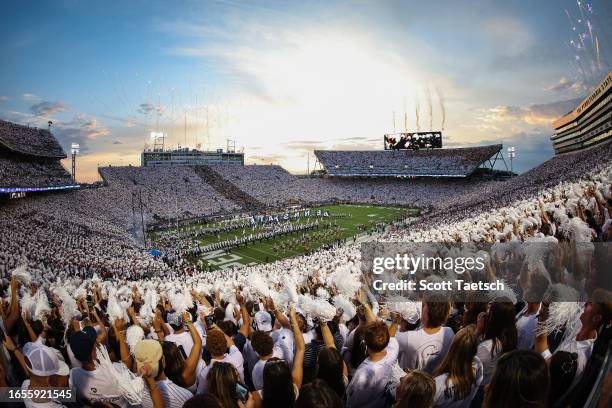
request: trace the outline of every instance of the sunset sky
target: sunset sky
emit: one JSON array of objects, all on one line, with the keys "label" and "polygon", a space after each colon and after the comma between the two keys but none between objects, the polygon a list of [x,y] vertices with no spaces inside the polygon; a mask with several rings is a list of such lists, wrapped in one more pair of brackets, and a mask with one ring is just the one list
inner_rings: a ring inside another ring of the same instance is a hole
[{"label": "sunset sky", "polygon": [[[610,69],[612,2],[601,0],[585,3],[567,0],[535,1],[303,1],[256,2],[224,1],[4,1],[0,18],[0,118],[41,127],[53,120],[53,132],[67,152],[71,142],[80,143],[82,152],[78,168],[81,182],[97,179],[96,165],[139,165],[139,155],[153,129],[166,132],[168,147],[201,145],[203,149],[225,147],[227,138],[235,139],[237,148],[244,148],[247,163],[277,163],[294,172],[304,172],[312,149],[381,149],[383,134],[395,128],[417,129],[416,108],[418,104],[420,130],[443,130],[446,147],[496,142],[517,146],[516,170],[524,171],[551,157],[551,121],[573,108]],[[576,46],[582,31],[584,47]]]}]

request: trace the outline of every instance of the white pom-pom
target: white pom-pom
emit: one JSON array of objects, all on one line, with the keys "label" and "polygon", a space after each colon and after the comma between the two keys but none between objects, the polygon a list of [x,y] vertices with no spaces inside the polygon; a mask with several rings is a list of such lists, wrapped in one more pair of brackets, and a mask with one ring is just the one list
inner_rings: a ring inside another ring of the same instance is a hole
[{"label": "white pom-pom", "polygon": [[16,278],[19,282],[26,286],[30,285],[32,278],[31,274],[27,271],[27,267],[25,264],[19,266],[12,271],[12,276]]},{"label": "white pom-pom", "polygon": [[411,324],[415,324],[419,320],[420,316],[420,312],[416,302],[408,301],[404,299],[399,299],[396,301],[391,301],[387,302],[387,307],[390,312],[395,312],[400,313],[403,319]]},{"label": "white pom-pom", "polygon": [[319,298],[312,298],[308,296],[304,295],[299,295],[299,307],[303,310],[305,315],[314,318],[318,318],[324,320],[329,320],[333,319],[336,313],[336,308],[326,301]]},{"label": "white pom-pom", "polygon": [[188,289],[184,288],[182,290],[178,290],[169,294],[168,299],[171,304],[173,309],[177,312],[182,313],[193,307],[193,299],[191,294]]},{"label": "white pom-pom", "polygon": [[144,331],[141,326],[137,325],[131,325],[126,331],[126,342],[128,345],[131,353],[133,356],[135,347],[139,342],[145,338]]},{"label": "white pom-pom", "polygon": [[359,275],[355,273],[352,273],[350,267],[344,265],[337,268],[335,272],[328,276],[328,284],[334,285],[339,293],[344,295],[350,298],[354,297],[355,294],[359,289],[361,287],[361,283],[359,279]]},{"label": "white pom-pom", "polygon": [[356,308],[350,300],[343,295],[339,294],[341,295],[336,295],[333,299],[334,304],[337,309],[341,309],[343,313],[342,318],[345,321],[349,321],[355,316],[356,312]]},{"label": "white pom-pom", "polygon": [[538,335],[545,334],[547,335],[557,331],[561,331],[564,327],[566,332],[571,333],[580,322],[580,317],[582,313],[582,303],[576,302],[552,302],[549,307],[549,315],[547,320],[543,323],[539,323],[535,333]]},{"label": "white pom-pom", "polygon": [[114,365],[111,360],[105,347],[101,345],[97,345],[97,357],[94,363],[96,369],[100,373],[100,377],[105,379],[108,383],[109,389],[116,390],[117,393],[125,398],[130,405],[141,405],[143,396],[146,391],[143,379],[134,375],[125,365]]},{"label": "white pom-pom", "polygon": [[128,320],[127,310],[123,308],[117,299],[115,291],[111,290],[108,294],[107,314],[111,323],[113,323],[118,319],[123,319],[126,323]]},{"label": "white pom-pom", "polygon": [[322,299],[325,300],[329,299],[330,296],[328,291],[323,287],[319,287],[316,291],[316,295],[317,297]]},{"label": "white pom-pom", "polygon": [[44,321],[47,315],[51,314],[51,308],[48,301],[47,297],[43,289],[39,288],[34,297],[35,303],[34,313],[31,315],[35,321],[36,320]]}]

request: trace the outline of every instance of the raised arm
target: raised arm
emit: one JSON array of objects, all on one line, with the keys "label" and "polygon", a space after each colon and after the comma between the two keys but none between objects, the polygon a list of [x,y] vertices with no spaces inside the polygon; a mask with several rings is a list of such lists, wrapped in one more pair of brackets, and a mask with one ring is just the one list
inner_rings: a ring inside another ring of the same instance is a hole
[{"label": "raised arm", "polygon": [[202,348],[202,340],[199,334],[190,318],[192,316],[187,312],[183,312],[183,320],[186,324],[193,340],[194,344],[186,361],[183,367],[182,378],[186,385],[190,386],[194,384],[196,380],[196,371],[198,363],[199,362]]},{"label": "raised arm", "polygon": [[280,311],[276,308],[272,298],[268,297],[267,299],[266,297],[266,306],[269,312],[273,313],[275,317],[279,323],[283,328],[289,328],[291,327],[291,323],[285,314]]},{"label": "raised arm", "polygon": [[167,328],[163,321],[161,317],[161,313],[159,309],[156,309],[155,316],[152,323],[154,328],[154,330],[157,336],[159,341],[163,341],[165,337]]},{"label": "raised arm", "polygon": [[112,328],[114,332],[120,347],[120,354],[121,360],[130,370],[134,371],[134,368],[132,356],[130,352],[128,344],[127,344],[124,331],[126,326],[123,319],[118,319],[112,324]]},{"label": "raised arm", "polygon": [[18,282],[14,275],[11,280],[11,302],[9,308],[9,312],[6,319],[4,323],[5,328],[7,333],[11,333],[14,327],[20,316],[19,309],[19,300],[17,290]]},{"label": "raised arm", "polygon": [[19,348],[19,347],[15,345],[12,338],[7,334],[5,334],[5,339],[3,343],[6,349],[10,352],[12,352],[22,368],[27,377],[29,377],[30,373],[25,361],[23,354]]},{"label": "raised arm", "polygon": [[[548,335],[545,333],[541,333],[536,336],[534,347],[534,350],[539,353],[542,353],[549,349],[548,340]],[[549,304],[542,301],[538,317],[538,324],[544,324],[548,318]]]},{"label": "raised arm", "polygon": [[322,322],[320,325],[323,339],[325,346],[331,348],[336,348],[332,333],[329,327],[326,322]]},{"label": "raised arm", "polygon": [[164,400],[160,390],[157,385],[156,381],[151,375],[152,369],[149,363],[145,363],[141,368],[139,372],[148,388],[153,405],[154,408],[164,408],[165,406]]},{"label": "raised arm", "polygon": [[236,299],[240,307],[241,314],[242,320],[242,324],[239,330],[241,334],[248,338],[250,331],[250,317],[246,307],[246,303],[243,296],[239,293],[236,293]]},{"label": "raised arm", "polygon": [[291,324],[293,331],[295,342],[296,350],[293,363],[292,374],[293,381],[297,388],[300,389],[302,384],[303,378],[303,365],[305,349],[305,344],[304,339],[302,333],[299,328],[295,308],[291,305],[290,312]]}]

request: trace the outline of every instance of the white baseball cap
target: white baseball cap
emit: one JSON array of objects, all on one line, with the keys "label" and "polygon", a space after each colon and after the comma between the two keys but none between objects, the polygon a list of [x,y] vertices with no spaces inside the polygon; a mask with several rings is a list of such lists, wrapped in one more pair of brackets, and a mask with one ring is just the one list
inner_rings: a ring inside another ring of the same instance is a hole
[{"label": "white baseball cap", "polygon": [[255,324],[257,328],[257,330],[267,332],[272,331],[272,319],[269,313],[265,311],[257,311],[254,317]]},{"label": "white baseball cap", "polygon": [[42,377],[46,377],[52,375],[69,376],[69,368],[67,364],[59,359],[56,352],[51,348],[40,343],[34,343],[30,342],[25,344],[23,348],[24,357],[27,358],[26,363],[30,372],[35,375]]}]

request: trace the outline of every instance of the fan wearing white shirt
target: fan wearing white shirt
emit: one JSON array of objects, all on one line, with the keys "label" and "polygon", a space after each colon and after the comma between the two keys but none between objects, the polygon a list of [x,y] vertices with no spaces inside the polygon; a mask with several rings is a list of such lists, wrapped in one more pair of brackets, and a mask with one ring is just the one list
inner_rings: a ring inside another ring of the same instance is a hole
[{"label": "fan wearing white shirt", "polygon": [[524,308],[517,316],[516,326],[517,328],[517,349],[532,350],[535,342],[535,337],[537,322],[537,315],[540,309],[540,302],[528,302]]},{"label": "fan wearing white shirt", "polygon": [[476,329],[473,325],[469,325],[459,331],[454,338],[449,350],[436,371],[435,384],[436,382],[436,394],[434,400],[434,407],[469,407],[483,379],[483,368],[482,364],[476,355],[478,347],[478,337]]},{"label": "fan wearing white shirt", "polygon": [[[608,291],[601,289],[596,289],[591,296],[592,301],[585,303],[583,311],[580,317],[580,321],[582,325],[576,337],[562,342],[555,352],[560,351],[564,351],[577,354],[577,367],[573,385],[579,381],[590,357],[592,352],[594,343],[597,338],[599,329],[606,326],[612,318],[612,295]],[[548,361],[552,355],[548,347],[548,338],[546,333],[542,333],[536,337],[535,350],[543,356]],[[548,308],[549,305],[543,302],[541,308],[539,316],[539,322],[546,322],[549,313]]]},{"label": "fan wearing white shirt", "polygon": [[239,375],[240,381],[244,382],[244,370],[243,366],[244,360],[242,354],[235,345],[232,339],[224,333],[219,328],[212,328],[208,332],[206,348],[212,356],[209,364],[203,368],[199,375],[197,391],[198,394],[203,393],[207,390],[208,383],[207,376],[211,368],[215,362],[223,362],[232,364],[236,369]]},{"label": "fan wearing white shirt", "polygon": [[384,322],[378,321],[368,305],[364,305],[367,323],[364,330],[368,356],[358,367],[346,391],[346,406],[350,408],[354,407],[365,408],[381,408],[386,406],[387,402],[386,387],[389,381],[394,365],[397,361],[399,347],[395,337],[400,317],[395,314],[393,324],[388,328]]},{"label": "fan wearing white shirt", "polygon": [[418,369],[432,374],[446,354],[453,339],[454,334],[451,328],[443,326],[449,316],[450,310],[450,304],[445,300],[432,300],[423,302],[422,317],[422,328],[415,331],[398,332],[396,336],[400,349],[400,367],[404,369]]},{"label": "fan wearing white shirt", "polygon": [[477,355],[483,366],[483,377],[482,386],[489,384],[489,383],[498,360],[501,355],[515,349],[517,344],[517,334],[514,305],[510,302],[505,302],[495,301],[491,305],[487,313],[482,313],[478,316],[477,329],[478,336],[483,339],[478,348]]}]

